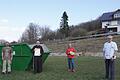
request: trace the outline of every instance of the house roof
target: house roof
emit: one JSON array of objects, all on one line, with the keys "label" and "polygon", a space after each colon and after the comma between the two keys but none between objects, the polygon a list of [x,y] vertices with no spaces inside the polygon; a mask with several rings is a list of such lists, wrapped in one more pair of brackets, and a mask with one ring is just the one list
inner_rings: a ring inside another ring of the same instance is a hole
[{"label": "house roof", "polygon": [[120,11],[120,9],[117,10],[112,12],[103,13],[103,14],[99,19],[102,21],[114,20],[113,19],[114,12],[115,13],[118,11]]}]

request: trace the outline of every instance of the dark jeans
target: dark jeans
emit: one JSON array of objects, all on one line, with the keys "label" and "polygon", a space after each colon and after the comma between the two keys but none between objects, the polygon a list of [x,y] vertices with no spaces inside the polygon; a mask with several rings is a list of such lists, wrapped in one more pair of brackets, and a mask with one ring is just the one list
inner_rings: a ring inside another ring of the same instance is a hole
[{"label": "dark jeans", "polygon": [[34,73],[38,73],[42,72],[42,58],[38,56],[34,56]]},{"label": "dark jeans", "polygon": [[106,78],[108,78],[110,80],[115,80],[115,61],[111,59],[105,59],[105,63],[106,73]]},{"label": "dark jeans", "polygon": [[74,64],[75,66],[74,62],[74,58],[68,58],[68,65],[69,69],[73,70],[74,68]]}]

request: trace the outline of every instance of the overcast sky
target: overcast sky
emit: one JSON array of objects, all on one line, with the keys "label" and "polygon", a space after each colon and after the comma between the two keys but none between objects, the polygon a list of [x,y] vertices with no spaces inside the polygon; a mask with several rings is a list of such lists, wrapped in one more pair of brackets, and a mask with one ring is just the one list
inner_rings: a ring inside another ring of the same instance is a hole
[{"label": "overcast sky", "polygon": [[4,39],[11,42],[12,40],[17,41],[20,37],[22,33],[23,33],[25,29],[29,24],[31,22],[36,23],[40,25],[48,25],[53,30],[55,30],[60,27],[59,26],[61,17],[64,11],[66,11],[69,17],[69,25],[74,25],[78,24],[82,22],[84,22],[95,19],[101,15],[105,12],[109,12],[114,11],[118,9],[120,9],[120,0],[0,0],[0,39]]}]

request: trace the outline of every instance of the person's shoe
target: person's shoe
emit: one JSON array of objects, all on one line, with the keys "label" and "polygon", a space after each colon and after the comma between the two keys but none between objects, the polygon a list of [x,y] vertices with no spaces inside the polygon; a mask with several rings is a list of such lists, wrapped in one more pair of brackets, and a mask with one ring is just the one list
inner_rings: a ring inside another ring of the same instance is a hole
[{"label": "person's shoe", "polygon": [[11,72],[8,72],[8,74],[11,74]]},{"label": "person's shoe", "polygon": [[32,73],[37,74],[37,72],[35,71]]},{"label": "person's shoe", "polygon": [[106,76],[105,75],[105,79],[108,79],[110,77]]},{"label": "person's shoe", "polygon": [[68,68],[68,72],[71,72],[70,68],[69,70]]},{"label": "person's shoe", "polygon": [[2,74],[7,74],[4,72],[2,72]]},{"label": "person's shoe", "polygon": [[108,79],[108,77],[105,77],[105,79]]},{"label": "person's shoe", "polygon": [[75,72],[74,68],[72,71],[73,72]]}]

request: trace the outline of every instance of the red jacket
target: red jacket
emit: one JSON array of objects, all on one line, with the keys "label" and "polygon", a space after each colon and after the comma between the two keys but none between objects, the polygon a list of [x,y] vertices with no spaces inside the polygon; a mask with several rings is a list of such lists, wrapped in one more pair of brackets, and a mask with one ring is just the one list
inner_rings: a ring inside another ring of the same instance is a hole
[{"label": "red jacket", "polygon": [[70,51],[75,52],[77,51],[72,47],[73,48],[68,48],[66,51],[66,53],[69,59],[70,58],[74,58],[75,56],[74,55],[70,55]]}]

